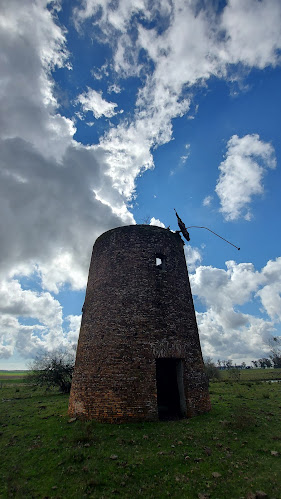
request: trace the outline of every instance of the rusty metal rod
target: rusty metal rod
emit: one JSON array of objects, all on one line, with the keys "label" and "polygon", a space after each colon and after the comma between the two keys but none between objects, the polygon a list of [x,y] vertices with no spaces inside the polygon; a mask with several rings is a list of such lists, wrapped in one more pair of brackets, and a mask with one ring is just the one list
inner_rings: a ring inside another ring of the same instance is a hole
[{"label": "rusty metal rod", "polygon": [[233,246],[238,250],[240,250],[240,247],[238,247],[232,243],[216,233],[207,227],[199,226],[189,226],[186,228],[198,228],[205,229],[211,232],[215,235],[223,240],[229,244]]}]

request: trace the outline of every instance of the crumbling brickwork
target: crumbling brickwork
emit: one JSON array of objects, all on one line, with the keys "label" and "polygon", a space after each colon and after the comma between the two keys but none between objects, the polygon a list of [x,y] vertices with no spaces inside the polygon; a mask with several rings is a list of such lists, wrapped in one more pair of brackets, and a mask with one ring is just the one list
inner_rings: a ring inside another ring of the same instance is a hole
[{"label": "crumbling brickwork", "polygon": [[[210,407],[207,379],[205,375],[192,297],[181,237],[167,229],[145,225],[136,225],[116,228],[101,235],[94,244],[84,306],[68,413],[81,419],[93,419],[110,422],[139,421],[144,420],[149,421],[158,420],[161,410],[170,412],[168,407],[172,400],[165,401],[165,381],[170,377],[176,379],[167,391],[178,391],[178,417],[188,417],[208,411]],[[164,396],[163,407],[158,402]],[[171,370],[165,375],[162,370]],[[171,359],[163,363],[160,359]]]}]

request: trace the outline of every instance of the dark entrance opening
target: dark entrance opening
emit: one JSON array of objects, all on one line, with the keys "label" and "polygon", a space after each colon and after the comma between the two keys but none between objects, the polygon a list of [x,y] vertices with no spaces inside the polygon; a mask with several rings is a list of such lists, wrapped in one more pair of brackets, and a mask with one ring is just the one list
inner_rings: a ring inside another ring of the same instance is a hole
[{"label": "dark entrance opening", "polygon": [[186,417],[186,407],[183,382],[183,362],[181,359],[165,358],[156,359],[156,371],[157,393],[158,415],[160,420],[174,420]]}]

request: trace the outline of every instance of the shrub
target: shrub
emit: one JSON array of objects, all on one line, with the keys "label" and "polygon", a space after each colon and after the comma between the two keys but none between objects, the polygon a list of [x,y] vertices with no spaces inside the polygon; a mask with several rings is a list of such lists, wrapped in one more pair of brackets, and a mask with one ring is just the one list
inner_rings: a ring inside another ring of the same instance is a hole
[{"label": "shrub", "polygon": [[215,364],[211,359],[212,358],[208,357],[204,359],[205,371],[205,372],[209,380],[215,380],[213,379],[219,380],[221,377],[221,373],[218,368]]},{"label": "shrub", "polygon": [[235,381],[239,381],[240,377],[240,373],[239,369],[235,368],[229,370],[229,376],[231,379]]},{"label": "shrub", "polygon": [[30,367],[32,372],[28,377],[28,381],[41,386],[44,385],[48,387],[58,387],[62,393],[70,393],[71,383],[74,367],[74,356],[69,354],[70,353],[61,351],[59,352],[55,352],[43,354],[41,357],[36,358]]}]

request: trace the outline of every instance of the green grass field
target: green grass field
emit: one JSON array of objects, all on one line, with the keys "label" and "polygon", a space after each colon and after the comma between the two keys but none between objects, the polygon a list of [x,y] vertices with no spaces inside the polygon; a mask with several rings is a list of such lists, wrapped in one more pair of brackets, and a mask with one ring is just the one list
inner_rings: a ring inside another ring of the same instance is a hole
[{"label": "green grass field", "polygon": [[0,370],[0,379],[4,379],[17,378],[21,378],[26,376],[28,372],[27,370],[17,371],[8,371]]},{"label": "green grass field", "polygon": [[26,382],[25,381],[25,379],[28,373],[28,371],[1,371],[0,369],[0,387],[3,383],[5,384],[10,383],[8,384],[12,384],[16,383],[17,384]]},{"label": "green grass field", "polygon": [[[277,380],[281,380],[281,369],[268,368],[270,369],[245,369],[239,370],[239,377],[240,381],[262,381]],[[222,370],[220,372],[222,381],[231,380],[233,370]]]},{"label": "green grass field", "polygon": [[262,489],[271,499],[281,497],[281,383],[248,382],[210,384],[212,411],[208,414],[187,420],[168,422],[113,425],[91,422],[69,421],[67,414],[68,396],[26,385],[2,383],[0,390],[0,439],[1,447],[0,498],[42,498],[64,499],[89,497],[105,499],[114,497],[129,498],[139,497],[146,498],[185,498],[238,499]]}]

